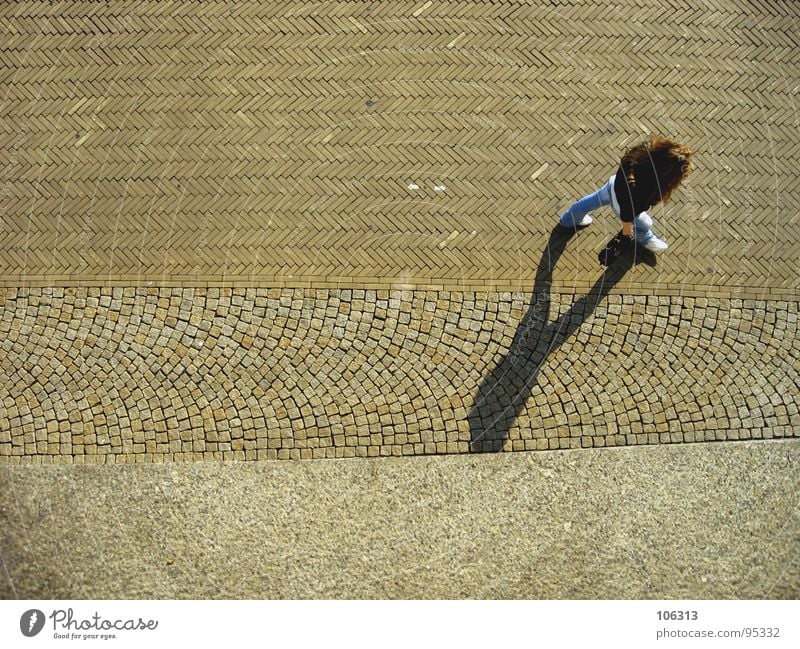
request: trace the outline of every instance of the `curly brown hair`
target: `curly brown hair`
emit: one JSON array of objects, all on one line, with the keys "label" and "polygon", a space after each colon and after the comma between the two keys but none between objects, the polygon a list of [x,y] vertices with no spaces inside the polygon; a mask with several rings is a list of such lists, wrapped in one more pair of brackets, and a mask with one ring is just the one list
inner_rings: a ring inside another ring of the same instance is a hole
[{"label": "curly brown hair", "polygon": [[692,167],[691,160],[692,152],[688,147],[657,135],[652,135],[647,140],[628,149],[624,154],[620,164],[631,187],[636,186],[642,194],[649,196],[649,205],[652,206],[663,201],[667,201],[674,190],[690,174]]}]

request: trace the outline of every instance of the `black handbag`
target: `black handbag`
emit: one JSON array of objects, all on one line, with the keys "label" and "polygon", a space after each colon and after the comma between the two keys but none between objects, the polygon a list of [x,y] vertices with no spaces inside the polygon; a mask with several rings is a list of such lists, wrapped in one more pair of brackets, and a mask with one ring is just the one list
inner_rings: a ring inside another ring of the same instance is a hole
[{"label": "black handbag", "polygon": [[599,263],[603,266],[608,267],[624,252],[631,249],[634,245],[634,240],[621,232],[615,235],[599,253],[598,256]]}]

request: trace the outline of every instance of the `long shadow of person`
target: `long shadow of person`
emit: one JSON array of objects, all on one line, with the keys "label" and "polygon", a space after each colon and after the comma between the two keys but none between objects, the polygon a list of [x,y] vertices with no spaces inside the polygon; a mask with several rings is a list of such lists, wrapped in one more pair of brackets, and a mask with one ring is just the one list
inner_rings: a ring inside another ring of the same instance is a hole
[{"label": "long shadow of person", "polygon": [[622,254],[601,276],[587,294],[575,301],[569,310],[552,322],[548,322],[553,268],[563,253],[574,232],[556,226],[551,233],[537,268],[533,292],[526,311],[517,329],[508,353],[483,380],[477,392],[473,406],[468,416],[471,434],[470,452],[496,452],[501,450],[512,426],[531,395],[539,373],[549,354],[558,349],[588,318],[633,265],[640,263],[655,265],[654,254],[637,246]]}]

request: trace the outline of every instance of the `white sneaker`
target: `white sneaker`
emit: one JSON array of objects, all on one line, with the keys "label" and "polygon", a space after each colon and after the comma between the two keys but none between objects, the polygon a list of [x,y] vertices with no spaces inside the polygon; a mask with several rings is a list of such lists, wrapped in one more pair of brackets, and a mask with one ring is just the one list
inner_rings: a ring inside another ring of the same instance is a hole
[{"label": "white sneaker", "polygon": [[648,250],[655,253],[659,253],[665,251],[669,247],[667,243],[661,240],[656,237],[653,237],[643,246]]},{"label": "white sneaker", "polygon": [[589,225],[594,221],[591,215],[587,214],[577,224],[573,226],[569,225],[564,225],[559,221],[560,227],[572,230],[573,229],[581,228],[585,227]]}]

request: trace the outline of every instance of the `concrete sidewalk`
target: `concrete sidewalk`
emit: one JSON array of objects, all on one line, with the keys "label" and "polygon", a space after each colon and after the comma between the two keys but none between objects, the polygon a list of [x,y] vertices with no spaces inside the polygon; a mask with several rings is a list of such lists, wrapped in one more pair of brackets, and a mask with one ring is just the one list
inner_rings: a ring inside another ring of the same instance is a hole
[{"label": "concrete sidewalk", "polygon": [[0,592],[4,597],[41,598],[656,598],[726,599],[797,598],[800,594],[800,442],[795,440],[491,455],[290,462],[198,463],[122,466],[0,466],[0,545],[4,562],[0,575]]}]

